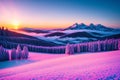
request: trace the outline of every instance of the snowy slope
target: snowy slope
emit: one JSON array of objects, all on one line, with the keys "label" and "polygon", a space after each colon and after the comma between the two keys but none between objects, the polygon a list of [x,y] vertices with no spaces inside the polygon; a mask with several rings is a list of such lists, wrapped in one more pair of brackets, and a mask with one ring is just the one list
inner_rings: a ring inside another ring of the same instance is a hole
[{"label": "snowy slope", "polygon": [[79,54],[68,56],[63,57],[59,58],[42,61],[37,62],[30,64],[25,65],[17,67],[4,69],[0,70],[0,80],[69,80],[67,79],[72,80],[119,80],[120,78],[120,51],[112,51],[110,52],[102,52],[90,54]]}]

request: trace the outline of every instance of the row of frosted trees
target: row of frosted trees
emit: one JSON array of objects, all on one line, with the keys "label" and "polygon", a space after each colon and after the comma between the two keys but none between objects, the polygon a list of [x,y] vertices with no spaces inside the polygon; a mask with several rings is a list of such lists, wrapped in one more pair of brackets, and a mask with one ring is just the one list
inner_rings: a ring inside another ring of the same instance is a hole
[{"label": "row of frosted trees", "polygon": [[17,49],[15,49],[15,48],[11,50],[11,52],[7,50],[1,46],[0,47],[0,61],[13,60],[27,59],[29,55],[29,52],[27,47],[25,46],[23,47],[23,51],[20,46],[19,44],[17,47]]},{"label": "row of frosted trees", "polygon": [[15,49],[15,48],[11,50],[11,58],[12,60],[17,59],[27,59],[29,55],[28,50],[29,49],[25,46],[23,47],[23,51],[20,46],[19,44],[17,47],[17,49]]},{"label": "row of frosted trees", "polygon": [[[120,50],[120,39],[108,39],[100,41],[88,42],[76,44],[68,44],[65,46],[48,47],[38,46],[31,45],[27,45],[28,49],[30,50],[28,51],[37,52],[45,53],[60,54],[65,54],[63,53],[70,54],[79,53],[90,52],[94,52],[109,51],[116,50]],[[2,41],[2,45],[6,48],[8,47],[13,48],[17,46],[17,43],[12,43],[8,42],[4,43]],[[19,46],[23,47],[26,46],[26,44],[22,44]],[[14,50],[13,51],[14,53]]]},{"label": "row of frosted trees", "polygon": [[107,40],[101,41],[90,42],[77,44],[70,45],[72,44],[67,44],[66,47],[65,54],[72,54],[76,53],[89,52],[96,52],[109,51],[116,50],[120,50],[120,39],[111,39]]},{"label": "row of frosted trees", "polygon": [[[44,47],[46,46],[38,46],[25,44],[20,44],[21,47],[26,46],[27,46],[29,51],[34,52],[48,53],[57,54],[58,53],[59,54],[63,54],[65,51],[65,46],[58,46],[54,47],[48,46]],[[10,49],[15,48],[18,44],[17,43],[9,42],[5,41],[7,42],[4,41],[0,41],[0,44],[4,46],[5,48],[9,48]]]}]

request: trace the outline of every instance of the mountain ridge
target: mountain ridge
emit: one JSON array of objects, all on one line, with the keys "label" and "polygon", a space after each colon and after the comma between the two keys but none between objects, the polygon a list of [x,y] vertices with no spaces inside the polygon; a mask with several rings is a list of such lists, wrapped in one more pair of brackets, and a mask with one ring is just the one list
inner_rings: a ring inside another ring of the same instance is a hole
[{"label": "mountain ridge", "polygon": [[63,29],[66,30],[78,30],[83,29],[92,30],[105,31],[120,31],[120,29],[111,28],[103,25],[101,24],[96,24],[96,25],[92,23],[91,23],[88,25],[87,25],[83,23],[77,24],[79,23],[77,23],[73,24],[74,25],[67,27],[69,28]]}]

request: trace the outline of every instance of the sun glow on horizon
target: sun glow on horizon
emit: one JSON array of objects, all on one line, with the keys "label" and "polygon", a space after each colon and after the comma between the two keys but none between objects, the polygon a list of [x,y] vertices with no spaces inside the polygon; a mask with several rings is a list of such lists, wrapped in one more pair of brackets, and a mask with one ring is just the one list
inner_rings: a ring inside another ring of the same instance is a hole
[{"label": "sun glow on horizon", "polygon": [[13,20],[12,23],[14,29],[18,29],[20,24],[21,23],[17,20]]}]

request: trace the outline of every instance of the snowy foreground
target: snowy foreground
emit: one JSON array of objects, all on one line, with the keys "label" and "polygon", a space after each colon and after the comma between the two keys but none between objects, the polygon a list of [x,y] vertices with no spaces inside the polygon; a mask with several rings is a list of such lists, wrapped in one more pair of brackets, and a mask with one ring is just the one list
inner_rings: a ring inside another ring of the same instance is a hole
[{"label": "snowy foreground", "polygon": [[[58,55],[54,57],[46,57],[45,61],[43,58],[45,55],[43,57],[41,56],[42,60],[39,60],[40,58],[35,59],[37,60],[37,61],[33,63],[28,64],[14,67],[2,69],[0,71],[0,80],[120,80],[120,49],[119,51],[103,52],[87,54],[82,54],[70,55],[59,55],[62,57],[58,57],[59,53]],[[53,56],[53,54],[46,54],[46,56],[52,55]],[[33,61],[35,57],[32,53],[31,57],[34,56]],[[38,54],[40,55],[42,54]]]}]

